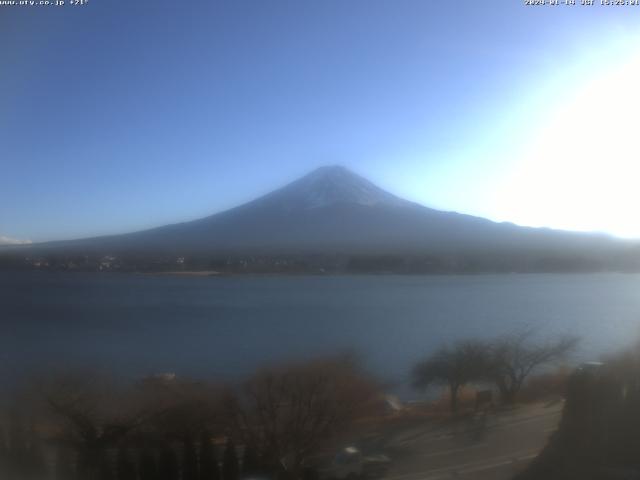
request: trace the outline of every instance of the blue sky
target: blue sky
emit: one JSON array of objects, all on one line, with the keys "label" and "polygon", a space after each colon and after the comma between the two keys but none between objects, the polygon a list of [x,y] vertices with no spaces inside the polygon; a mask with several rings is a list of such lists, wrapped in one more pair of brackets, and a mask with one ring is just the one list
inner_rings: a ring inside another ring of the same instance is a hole
[{"label": "blue sky", "polygon": [[37,241],[124,232],[203,216],[245,202],[324,164],[343,164],[397,194],[426,205],[530,225],[583,230],[600,230],[626,236],[640,236],[640,221],[632,218],[636,187],[627,181],[634,174],[633,109],[640,100],[633,81],[640,78],[637,53],[640,7],[525,7],[521,1],[340,0],[246,1],[91,0],[85,7],[0,7],[0,180],[0,236]]}]

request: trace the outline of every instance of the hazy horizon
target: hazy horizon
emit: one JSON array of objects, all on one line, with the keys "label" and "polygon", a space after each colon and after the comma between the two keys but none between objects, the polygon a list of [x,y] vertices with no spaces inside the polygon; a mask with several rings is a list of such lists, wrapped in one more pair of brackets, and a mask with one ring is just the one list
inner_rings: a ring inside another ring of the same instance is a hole
[{"label": "hazy horizon", "polygon": [[[346,168],[350,172],[365,179],[367,178],[342,165],[335,164],[333,165],[321,165],[301,177],[295,178],[285,184],[281,184],[266,192],[261,192],[248,200],[237,205],[233,205],[228,208],[202,216],[193,218],[184,218],[167,224],[146,226],[147,227],[120,232],[116,231],[97,236],[95,237],[132,233],[169,225],[189,222],[195,220],[199,220],[208,216],[215,215],[265,197],[272,193],[276,192],[289,186],[295,182],[325,168]],[[18,239],[4,236],[0,236],[0,245],[26,245],[68,240],[79,240],[85,238],[93,238],[93,236],[73,238],[69,238],[53,239],[35,242],[29,239]],[[615,238],[621,238],[607,232],[593,231],[583,231],[586,233],[610,235]],[[389,192],[404,200],[412,200],[403,198],[402,195],[393,192]],[[507,221],[505,222],[520,226],[527,226],[525,225],[519,225],[514,222]],[[464,214],[467,212],[455,212]],[[421,205],[418,201],[414,203]],[[428,208],[428,205],[422,205]],[[561,231],[564,229],[555,229]],[[381,187],[379,184],[375,186]]]}]

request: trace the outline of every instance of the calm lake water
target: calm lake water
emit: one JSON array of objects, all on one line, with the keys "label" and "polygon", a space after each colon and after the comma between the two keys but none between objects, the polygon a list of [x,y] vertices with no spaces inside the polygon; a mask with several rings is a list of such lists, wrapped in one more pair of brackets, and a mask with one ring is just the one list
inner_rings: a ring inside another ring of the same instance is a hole
[{"label": "calm lake water", "polygon": [[620,274],[564,275],[552,274],[453,276],[221,277],[194,278],[121,274],[39,273],[0,273],[0,375],[11,378],[32,370],[74,365],[108,368],[133,377],[161,372],[237,378],[266,363],[344,350],[358,351],[370,369],[384,378],[402,382],[414,361],[445,342],[467,337],[488,337],[529,325],[537,326],[542,337],[567,332],[582,336],[580,358],[589,360],[640,338],[640,275]]}]

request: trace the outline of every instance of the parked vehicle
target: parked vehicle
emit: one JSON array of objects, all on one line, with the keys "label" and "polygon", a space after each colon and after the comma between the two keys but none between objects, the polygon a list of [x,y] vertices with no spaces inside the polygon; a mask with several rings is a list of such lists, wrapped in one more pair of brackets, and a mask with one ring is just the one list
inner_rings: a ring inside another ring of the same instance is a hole
[{"label": "parked vehicle", "polygon": [[334,456],[323,462],[319,462],[317,467],[320,479],[344,480],[369,479],[373,479],[383,477],[390,465],[390,458],[383,454],[369,455],[365,455],[356,446],[348,446],[341,450]]}]

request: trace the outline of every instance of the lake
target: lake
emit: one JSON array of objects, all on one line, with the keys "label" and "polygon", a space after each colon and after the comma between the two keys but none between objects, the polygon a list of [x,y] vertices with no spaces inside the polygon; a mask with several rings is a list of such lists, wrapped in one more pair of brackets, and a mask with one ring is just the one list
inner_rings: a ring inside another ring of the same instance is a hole
[{"label": "lake", "polygon": [[383,379],[404,382],[412,363],[445,342],[468,337],[486,338],[528,325],[537,327],[541,338],[565,332],[582,336],[579,359],[594,359],[603,352],[611,351],[640,338],[640,274],[532,274],[457,276],[289,276],[190,277],[113,274],[26,272],[0,273],[0,376],[13,379],[30,371],[72,366],[107,368],[132,377],[164,372],[231,379],[246,375],[261,365],[344,350],[359,352],[367,367]]}]

